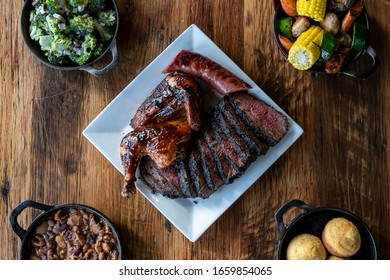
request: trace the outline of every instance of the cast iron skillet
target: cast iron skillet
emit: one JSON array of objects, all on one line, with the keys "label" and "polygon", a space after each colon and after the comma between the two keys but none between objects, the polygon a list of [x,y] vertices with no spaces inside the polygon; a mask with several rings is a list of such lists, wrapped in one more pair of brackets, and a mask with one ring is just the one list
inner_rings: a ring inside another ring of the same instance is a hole
[{"label": "cast iron skillet", "polygon": [[[121,260],[122,258],[122,248],[121,241],[117,232],[111,221],[102,213],[95,209],[85,205],[77,204],[49,205],[42,204],[31,200],[26,200],[19,204],[11,213],[9,217],[10,223],[13,230],[18,235],[21,240],[20,257],[21,260],[28,260],[30,257],[29,246],[29,242],[34,229],[50,216],[55,214],[58,210],[65,209],[73,208],[78,209],[82,209],[89,212],[94,214],[101,220],[105,222],[111,229],[113,234],[117,241],[118,250],[119,254],[118,259]],[[36,217],[28,227],[27,230],[23,229],[19,224],[17,220],[22,211],[29,207],[37,209],[44,211]]]},{"label": "cast iron skillet", "polygon": [[[356,78],[364,79],[368,77],[376,70],[379,65],[379,58],[377,54],[368,41],[363,49],[363,50],[356,54],[354,56],[349,62],[349,63],[342,68],[337,74],[343,74],[351,77]],[[274,0],[274,6],[275,10],[274,14],[273,27],[274,37],[279,49],[287,60],[288,55],[281,44],[278,38],[277,25],[278,20],[283,17],[287,17],[280,4],[280,0]],[[358,58],[366,53],[371,59],[371,63],[368,68],[362,71],[356,71],[349,68]],[[364,8],[363,11],[355,21],[365,25],[369,34],[369,22],[368,15]],[[314,65],[314,66],[307,70],[306,71],[316,74],[327,74],[323,66]]]},{"label": "cast iron skillet", "polygon": [[[114,10],[117,18],[116,22],[114,35],[110,43],[107,47],[105,51],[98,57],[86,64],[81,66],[73,62],[66,66],[54,65],[49,62],[47,58],[44,54],[40,47],[39,43],[31,39],[29,35],[29,29],[30,21],[29,23],[30,12],[32,9],[32,4],[33,0],[25,0],[24,3],[21,15],[21,29],[24,40],[27,46],[37,59],[47,66],[60,70],[82,70],[87,72],[95,76],[102,76],[110,72],[117,66],[118,62],[118,54],[117,50],[116,37],[118,32],[119,24],[119,15],[118,10],[116,4],[114,0],[106,0],[106,9]],[[92,67],[93,64],[97,62],[106,55],[111,50],[112,59],[110,63],[101,69],[97,69]]]},{"label": "cast iron skillet", "polygon": [[[287,202],[277,211],[274,218],[275,220],[278,233],[278,241],[276,258],[280,260],[286,260],[286,255],[287,247],[292,238],[302,233],[309,233],[321,238],[323,228],[330,219],[338,217],[343,217],[351,221],[359,230],[361,237],[361,249],[350,259],[371,260],[377,260],[377,252],[374,239],[369,229],[361,219],[355,215],[343,209],[326,207],[316,207],[307,205],[303,201],[294,199]],[[297,217],[286,227],[283,221],[284,214],[293,208],[298,208],[304,211]]]}]

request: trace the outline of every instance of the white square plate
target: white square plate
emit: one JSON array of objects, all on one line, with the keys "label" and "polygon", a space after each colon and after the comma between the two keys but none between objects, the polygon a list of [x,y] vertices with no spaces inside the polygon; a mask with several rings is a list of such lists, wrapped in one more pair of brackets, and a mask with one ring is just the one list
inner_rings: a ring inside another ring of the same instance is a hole
[{"label": "white square plate", "polygon": [[[302,134],[303,130],[272,100],[220,49],[195,25],[191,25],[155,59],[93,120],[83,132],[83,135],[124,175],[120,157],[120,143],[124,135],[131,130],[129,123],[140,105],[154,88],[161,82],[166,75],[160,72],[167,66],[180,51],[184,49],[201,53],[217,62],[251,85],[250,93],[255,95],[287,116],[289,121],[289,129],[282,141],[270,149],[265,155],[258,158],[247,170],[243,176],[237,179],[231,184],[222,187],[208,199],[171,199],[158,194],[153,194],[147,186],[139,179],[136,183],[137,189],[179,230],[193,243],[261,176]],[[117,186],[118,197],[122,187]]]}]

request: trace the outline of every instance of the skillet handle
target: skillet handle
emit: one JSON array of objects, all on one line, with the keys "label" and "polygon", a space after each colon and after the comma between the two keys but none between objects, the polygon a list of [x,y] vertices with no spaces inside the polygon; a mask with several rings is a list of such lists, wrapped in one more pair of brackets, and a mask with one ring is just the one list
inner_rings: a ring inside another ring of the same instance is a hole
[{"label": "skillet handle", "polygon": [[90,66],[84,66],[80,68],[79,69],[87,72],[97,77],[100,77],[105,75],[111,71],[117,66],[118,62],[118,54],[116,41],[115,41],[111,44],[110,48],[112,59],[110,63],[103,68],[101,69],[97,69]]},{"label": "skillet handle", "polygon": [[368,54],[371,59],[371,65],[365,70],[361,72],[356,71],[348,69],[339,72],[341,73],[354,78],[364,79],[367,78],[376,70],[380,63],[379,58],[376,52],[372,47],[371,45],[368,45],[363,51],[362,55],[367,54]]},{"label": "skillet handle", "polygon": [[26,230],[21,227],[17,221],[17,219],[20,213],[27,208],[30,207],[37,209],[42,210],[46,212],[52,209],[54,206],[47,205],[36,202],[32,200],[26,200],[19,204],[11,213],[9,218],[11,226],[14,231],[19,237],[22,241],[26,233]]},{"label": "skillet handle", "polygon": [[292,208],[296,207],[301,209],[305,211],[306,212],[313,210],[315,207],[310,206],[303,202],[303,201],[296,199],[294,199],[287,202],[282,206],[279,209],[276,213],[274,217],[274,219],[276,223],[278,234],[278,240],[280,240],[286,231],[286,226],[284,225],[283,218],[284,214],[290,210]]}]

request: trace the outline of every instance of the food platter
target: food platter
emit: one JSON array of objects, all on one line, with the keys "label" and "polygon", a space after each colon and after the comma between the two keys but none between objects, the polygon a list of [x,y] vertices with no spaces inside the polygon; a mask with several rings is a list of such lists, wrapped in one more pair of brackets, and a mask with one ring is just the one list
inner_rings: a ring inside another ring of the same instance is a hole
[{"label": "food platter", "polygon": [[[120,143],[124,135],[132,129],[129,125],[130,120],[140,105],[151,91],[157,86],[166,75],[161,72],[180,51],[184,49],[200,53],[212,59],[229,70],[252,86],[249,92],[261,99],[288,117],[289,129],[284,138],[275,146],[271,148],[265,155],[258,158],[247,170],[244,175],[237,179],[231,184],[224,186],[207,199],[171,199],[158,194],[154,194],[141,180],[137,180],[136,185],[139,192],[143,195],[181,232],[193,243],[272,165],[303,133],[302,128],[293,120],[261,89],[209,38],[195,25],[191,25],[141,72],[84,130],[83,134],[112,164],[122,175],[124,174],[120,158]],[[120,197],[121,186],[111,186],[116,191]]]}]

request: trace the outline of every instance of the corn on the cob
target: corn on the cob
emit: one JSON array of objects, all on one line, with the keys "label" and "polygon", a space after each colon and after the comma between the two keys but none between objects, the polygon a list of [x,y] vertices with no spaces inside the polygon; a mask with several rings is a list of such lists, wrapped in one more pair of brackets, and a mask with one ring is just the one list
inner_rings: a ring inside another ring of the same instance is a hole
[{"label": "corn on the cob", "polygon": [[320,22],[324,19],[326,8],[326,0],[297,0],[296,4],[296,8],[298,15],[302,16],[306,16]]},{"label": "corn on the cob", "polygon": [[301,34],[294,43],[291,48],[288,55],[288,61],[292,64],[294,68],[301,70],[306,70],[312,67],[317,60],[319,59],[320,55],[320,47],[322,39],[323,34],[323,30],[321,27],[312,25],[309,29]]}]

